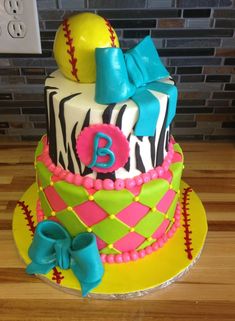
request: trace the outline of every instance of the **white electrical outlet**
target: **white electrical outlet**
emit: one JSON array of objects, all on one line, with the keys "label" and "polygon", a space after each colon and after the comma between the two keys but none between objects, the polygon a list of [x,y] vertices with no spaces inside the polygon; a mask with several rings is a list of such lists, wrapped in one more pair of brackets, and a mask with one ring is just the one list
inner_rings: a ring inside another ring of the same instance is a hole
[{"label": "white electrical outlet", "polygon": [[0,53],[41,53],[41,47],[39,26],[37,8],[36,0],[0,0]]},{"label": "white electrical outlet", "polygon": [[20,14],[24,13],[23,12],[23,1],[21,0],[5,0],[4,2],[4,6],[7,13],[11,15]]},{"label": "white electrical outlet", "polygon": [[9,22],[8,27],[8,31],[11,37],[14,38],[24,38],[26,35],[26,27],[24,23],[21,21],[13,20]]}]

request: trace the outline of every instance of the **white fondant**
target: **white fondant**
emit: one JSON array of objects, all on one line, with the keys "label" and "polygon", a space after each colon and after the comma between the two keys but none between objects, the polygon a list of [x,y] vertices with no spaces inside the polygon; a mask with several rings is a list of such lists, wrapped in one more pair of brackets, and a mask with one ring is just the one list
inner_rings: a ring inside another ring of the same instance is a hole
[{"label": "white fondant", "polygon": [[[59,116],[59,104],[62,99],[76,93],[82,93],[65,102],[64,107],[64,114],[66,125],[66,146],[70,145],[72,161],[74,166],[75,172],[80,174],[75,155],[76,151],[72,149],[71,135],[74,125],[78,122],[76,133],[76,138],[81,131],[84,120],[89,109],[90,109],[90,119],[89,124],[98,124],[103,123],[102,115],[107,106],[105,105],[97,104],[94,99],[95,93],[95,84],[82,84],[66,79],[58,69],[50,75],[53,78],[47,78],[45,86],[57,87],[57,93],[53,97],[53,102],[55,114],[56,124],[57,152],[58,160],[60,152],[62,153],[65,164],[65,168],[68,169],[68,154],[64,148],[63,137]],[[146,171],[147,171],[153,168],[151,157],[151,146],[148,137],[143,137],[142,141],[137,138],[133,133],[133,129],[138,118],[138,107],[130,98],[129,100],[116,104],[113,110],[110,123],[115,125],[119,111],[125,103],[127,106],[122,118],[122,126],[121,130],[126,137],[130,136],[130,170],[128,171],[124,168],[119,168],[115,173],[116,178],[130,178],[140,174],[140,171],[136,168],[135,149],[136,141],[139,144],[141,157]],[[168,96],[164,94],[155,91],[151,91],[152,94],[157,97],[160,103],[160,111],[156,127],[155,149],[157,154],[158,143],[166,112]],[[169,79],[164,79],[162,81],[172,84],[174,83]],[[96,173],[94,172],[88,175],[96,179]],[[165,144],[166,136],[165,134],[164,143],[164,156],[166,155]],[[83,173],[85,166],[81,163]],[[50,91],[49,89],[47,96],[49,95]],[[49,105],[48,96],[47,98],[48,103]]]}]

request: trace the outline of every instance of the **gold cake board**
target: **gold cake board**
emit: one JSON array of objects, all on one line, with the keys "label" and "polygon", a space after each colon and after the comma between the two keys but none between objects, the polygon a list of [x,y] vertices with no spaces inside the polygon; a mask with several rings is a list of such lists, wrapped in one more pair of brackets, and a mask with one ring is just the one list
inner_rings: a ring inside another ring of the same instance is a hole
[{"label": "gold cake board", "polygon": [[[207,222],[204,208],[199,198],[193,190],[183,181],[181,181],[180,191],[181,215],[181,224],[172,238],[161,248],[142,259],[120,264],[105,264],[105,273],[100,285],[91,292],[88,296],[98,298],[112,299],[113,298],[125,298],[139,296],[152,292],[153,290],[167,286],[176,280],[186,272],[196,261],[200,255],[204,244],[207,232]],[[31,263],[28,254],[28,249],[32,241],[33,235],[33,231],[37,223],[36,214],[36,203],[38,198],[36,182],[25,192],[15,209],[13,219],[13,233],[16,245],[20,255],[26,264]],[[61,270],[58,266],[45,275],[37,275],[38,277],[64,291],[77,295],[81,295],[79,283],[73,274],[71,270]],[[187,237],[189,235],[191,244],[185,245]],[[185,217],[189,219],[188,224],[185,225]],[[184,207],[181,203],[187,203]]]}]

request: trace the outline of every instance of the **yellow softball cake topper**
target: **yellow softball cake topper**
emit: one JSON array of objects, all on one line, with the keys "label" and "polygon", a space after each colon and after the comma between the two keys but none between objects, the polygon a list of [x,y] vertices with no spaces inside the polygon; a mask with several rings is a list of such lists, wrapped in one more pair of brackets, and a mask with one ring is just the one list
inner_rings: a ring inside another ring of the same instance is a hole
[{"label": "yellow softball cake topper", "polygon": [[95,55],[95,48],[114,47],[119,47],[119,43],[117,35],[107,19],[102,18],[102,17],[92,13],[81,13],[64,20],[64,21],[57,31],[55,38],[53,51],[57,64],[64,76],[74,81],[89,83],[95,82],[96,78]]}]

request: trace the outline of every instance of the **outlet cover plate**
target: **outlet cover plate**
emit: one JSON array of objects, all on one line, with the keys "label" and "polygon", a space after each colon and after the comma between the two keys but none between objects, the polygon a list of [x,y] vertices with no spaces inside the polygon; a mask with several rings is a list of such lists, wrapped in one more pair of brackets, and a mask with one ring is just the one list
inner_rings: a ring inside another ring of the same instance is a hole
[{"label": "outlet cover plate", "polygon": [[[17,0],[22,3],[22,7],[19,13],[11,14],[7,13],[6,7],[5,0],[0,0],[0,53],[29,53],[36,54],[41,53],[41,46],[39,26],[37,7],[36,0]],[[9,32],[9,25],[15,22],[17,26],[17,24],[22,22],[25,27],[24,34],[23,38],[21,35],[14,37],[13,38]]]}]

